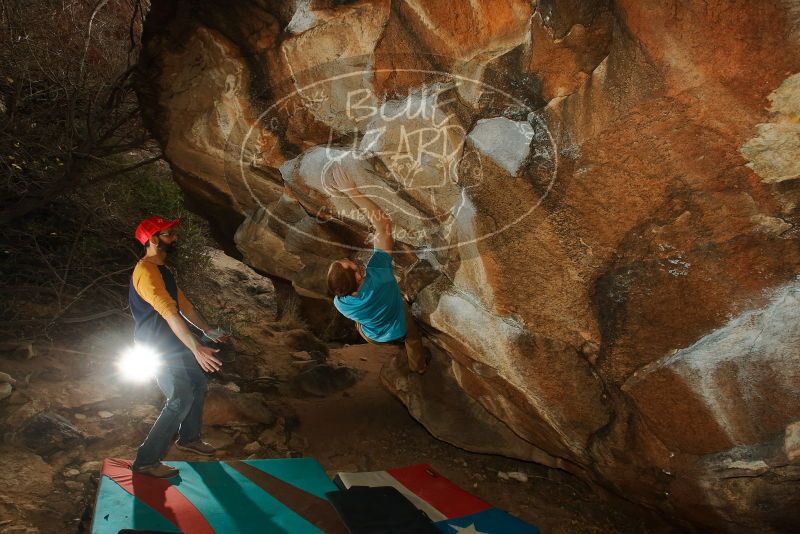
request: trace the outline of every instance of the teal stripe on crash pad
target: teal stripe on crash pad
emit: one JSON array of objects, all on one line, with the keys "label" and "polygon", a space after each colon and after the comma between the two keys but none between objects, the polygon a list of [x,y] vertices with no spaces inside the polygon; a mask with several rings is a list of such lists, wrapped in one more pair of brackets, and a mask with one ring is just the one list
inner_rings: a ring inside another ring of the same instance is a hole
[{"label": "teal stripe on crash pad", "polygon": [[91,534],[116,534],[123,529],[136,529],[166,532],[179,533],[179,529],[171,522],[155,510],[126,491],[108,476],[102,475],[100,481],[92,526]]},{"label": "teal stripe on crash pad", "polygon": [[320,530],[284,505],[224,462],[163,462],[180,470],[179,477],[171,479],[175,487],[188,499],[193,503],[215,531],[221,534],[251,533],[298,534],[310,533],[317,534]]},{"label": "teal stripe on crash pad", "polygon": [[320,498],[327,500],[326,493],[340,490],[337,486],[333,483],[319,462],[312,458],[291,458],[289,459],[269,459],[247,460],[243,462],[299,488]]}]

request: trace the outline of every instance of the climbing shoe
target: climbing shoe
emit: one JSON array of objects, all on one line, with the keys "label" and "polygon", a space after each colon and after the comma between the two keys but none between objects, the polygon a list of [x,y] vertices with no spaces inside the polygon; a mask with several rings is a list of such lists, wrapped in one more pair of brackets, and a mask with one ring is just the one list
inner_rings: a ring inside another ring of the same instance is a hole
[{"label": "climbing shoe", "polygon": [[195,441],[190,443],[184,443],[176,442],[175,444],[178,449],[184,451],[190,452],[201,455],[210,456],[214,454],[216,450],[216,448],[209,444],[200,440]]},{"label": "climbing shoe", "polygon": [[179,473],[178,469],[169,466],[162,463],[158,463],[149,466],[139,467],[132,467],[132,471],[137,474],[140,474],[157,478],[171,478],[177,476]]}]

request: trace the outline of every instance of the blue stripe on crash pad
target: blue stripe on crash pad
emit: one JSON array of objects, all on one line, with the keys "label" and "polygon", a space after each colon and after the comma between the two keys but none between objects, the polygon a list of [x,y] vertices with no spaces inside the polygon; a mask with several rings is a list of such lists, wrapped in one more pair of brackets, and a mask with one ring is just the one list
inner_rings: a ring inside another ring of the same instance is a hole
[{"label": "blue stripe on crash pad", "polygon": [[[180,469],[179,479],[171,479],[175,486],[184,496],[192,502],[216,532],[223,534],[246,533],[320,533],[321,531],[285,506],[231,467],[222,462],[163,462]],[[315,486],[320,484],[307,474],[304,478]],[[332,485],[324,471],[320,466],[321,475],[326,482]],[[286,460],[261,460],[260,462],[284,461]],[[302,471],[303,465],[298,464],[298,471]]]},{"label": "blue stripe on crash pad", "polygon": [[490,534],[539,534],[538,528],[515,517],[502,510],[495,508],[491,508],[474,514],[438,522],[436,524],[440,531],[447,534],[453,534],[459,532],[472,532]]},{"label": "blue stripe on crash pad", "polygon": [[116,534],[123,529],[137,529],[179,533],[177,527],[152,508],[129,493],[107,476],[103,475],[100,481],[92,526],[92,534]]}]

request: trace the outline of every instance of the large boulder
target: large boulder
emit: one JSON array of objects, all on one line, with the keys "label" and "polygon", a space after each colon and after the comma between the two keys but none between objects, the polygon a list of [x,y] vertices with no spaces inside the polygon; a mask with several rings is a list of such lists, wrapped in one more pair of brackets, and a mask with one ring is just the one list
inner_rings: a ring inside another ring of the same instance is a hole
[{"label": "large boulder", "polygon": [[218,237],[257,270],[282,279],[304,298],[330,307],[324,278],[330,261],[345,256],[366,259],[371,252],[370,229],[354,204],[330,186],[330,168],[340,164],[395,223],[397,278],[438,358],[432,372],[419,379],[388,368],[383,379],[436,436],[469,449],[501,454],[560,467],[683,521],[728,530],[781,531],[798,524],[798,423],[800,416],[797,304],[800,131],[800,13],[787,2],[615,0],[338,2],[330,0],[220,4],[206,0],[154,0],[145,28],[137,88],[147,120],[194,208],[208,218]]}]

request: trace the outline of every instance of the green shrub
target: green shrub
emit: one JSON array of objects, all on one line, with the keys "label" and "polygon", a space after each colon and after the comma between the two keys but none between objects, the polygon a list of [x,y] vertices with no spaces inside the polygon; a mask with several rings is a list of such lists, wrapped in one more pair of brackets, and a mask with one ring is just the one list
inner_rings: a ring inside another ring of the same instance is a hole
[{"label": "green shrub", "polygon": [[[206,249],[210,242],[206,223],[184,208],[182,192],[172,179],[167,164],[159,162],[119,176],[109,181],[76,190],[52,204],[49,208],[34,212],[0,229],[0,275],[5,283],[0,292],[0,330],[17,338],[48,336],[65,323],[102,313],[128,314],[127,290],[133,266],[144,254],[144,248],[134,238],[135,228],[141,220],[152,215],[181,219],[179,252],[167,260],[183,289],[190,293],[193,287],[203,281],[211,261]],[[123,158],[102,165],[128,164]]]},{"label": "green shrub", "polygon": [[144,249],[133,237],[136,226],[143,219],[153,215],[159,215],[169,219],[180,218],[178,252],[172,257],[168,258],[168,262],[178,278],[182,289],[190,288],[201,281],[210,264],[210,258],[205,248],[211,244],[206,221],[185,209],[183,193],[171,177],[171,172],[166,164],[161,162],[129,173],[125,177],[107,185],[102,197],[109,208],[109,216],[117,220],[121,226],[125,228],[134,246],[139,248],[139,256],[144,255]]}]

